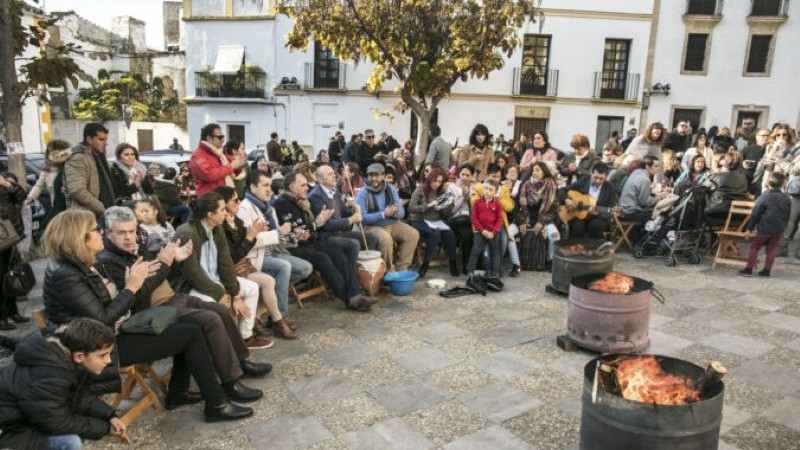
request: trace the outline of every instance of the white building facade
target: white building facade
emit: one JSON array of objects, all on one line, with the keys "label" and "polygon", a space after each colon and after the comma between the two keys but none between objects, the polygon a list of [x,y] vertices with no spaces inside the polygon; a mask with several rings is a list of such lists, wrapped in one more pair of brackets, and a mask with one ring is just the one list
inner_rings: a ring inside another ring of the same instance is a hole
[{"label": "white building facade", "polygon": [[[248,149],[267,143],[271,132],[315,149],[326,148],[330,137],[339,129],[347,136],[369,128],[390,133],[401,142],[412,135],[411,111],[401,114],[393,108],[400,99],[390,81],[377,96],[366,93],[364,87],[372,66],[339,60],[313,44],[304,52],[291,52],[284,47],[285,37],[293,24],[287,16],[273,15],[271,3],[261,0],[183,0],[186,55],[188,132],[193,146],[198,141],[200,128],[209,121],[222,124],[226,136],[244,140]],[[451,96],[440,104],[436,118],[446,140],[465,144],[475,123],[484,123],[494,135],[502,134],[507,138],[540,130],[548,131],[552,144],[565,150],[573,133],[582,132],[602,144],[612,132],[639,126],[651,31],[657,0],[592,2],[587,0],[544,0],[542,14],[519,31],[526,44],[506,60],[506,65],[486,79],[456,83]]]},{"label": "white building facade", "polygon": [[[796,47],[800,39],[800,1],[776,0],[652,0],[632,2],[621,0],[544,0],[537,20],[518,30],[525,44],[485,81],[472,79],[455,85],[451,96],[440,104],[436,119],[448,141],[464,143],[474,123],[485,123],[493,134],[508,137],[545,129],[554,145],[567,151],[570,138],[576,131],[588,135],[594,146],[601,146],[614,130],[619,132],[658,120],[670,128],[681,118],[689,119],[694,127],[736,126],[748,116],[764,127],[778,121],[800,126],[800,98],[794,88],[800,68]],[[187,64],[188,118],[190,141],[196,144],[202,124],[215,121],[223,125],[227,135],[244,140],[250,149],[267,142],[270,131],[315,149],[326,148],[330,136],[339,129],[347,136],[368,128],[388,132],[401,142],[413,135],[411,113],[401,114],[392,108],[399,100],[390,81],[377,97],[364,91],[371,65],[340,61],[313,44],[304,52],[288,52],[283,43],[292,23],[288,17],[271,15],[271,3],[261,0],[184,0]],[[232,89],[240,61],[254,70],[246,89]],[[196,73],[205,71],[207,79],[217,80],[210,91]],[[296,79],[297,84],[280,84],[282,78]],[[226,53],[232,64],[224,69]]]},{"label": "white building facade", "polygon": [[753,118],[759,127],[769,127],[776,122],[783,122],[795,127],[800,126],[800,96],[796,88],[800,66],[797,47],[800,42],[800,1],[778,0],[661,0],[652,84],[669,85],[668,96],[662,89],[649,97],[648,119],[661,121],[670,128],[681,119],[689,120],[693,127],[728,126],[733,131],[746,118]]}]

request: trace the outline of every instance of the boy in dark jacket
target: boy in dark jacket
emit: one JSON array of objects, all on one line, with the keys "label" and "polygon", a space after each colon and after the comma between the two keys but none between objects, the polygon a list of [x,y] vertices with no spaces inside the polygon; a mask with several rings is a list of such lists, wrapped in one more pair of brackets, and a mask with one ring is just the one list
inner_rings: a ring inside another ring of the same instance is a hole
[{"label": "boy in dark jacket", "polygon": [[[769,181],[770,190],[762,194],[756,202],[750,219],[745,228],[747,236],[751,238],[749,254],[746,267],[738,273],[743,276],[752,276],[752,272],[757,263],[758,253],[761,248],[766,245],[766,259],[764,268],[757,275],[764,277],[769,277],[773,263],[777,254],[778,246],[783,236],[789,218],[791,207],[791,202],[788,196],[781,191],[785,178],[784,174],[777,172],[772,175]],[[756,234],[751,236],[752,230],[756,230]]]},{"label": "boy in dark jacket", "polygon": [[502,257],[499,234],[502,223],[501,207],[495,195],[497,187],[496,183],[487,181],[483,186],[482,198],[475,202],[472,208],[471,219],[472,227],[474,232],[473,245],[467,265],[467,270],[471,277],[476,269],[478,260],[488,245],[489,251],[490,267],[486,274],[486,278],[499,278],[501,269]]},{"label": "boy in dark jacket", "polygon": [[84,318],[74,320],[58,328],[52,337],[45,338],[39,333],[31,334],[16,346],[13,363],[0,371],[0,448],[25,449],[81,449],[81,438],[98,439],[110,434],[126,439],[126,426],[115,414],[114,409],[96,397],[86,394],[84,382],[88,373],[98,375],[109,364],[115,336],[111,328],[93,319]]}]

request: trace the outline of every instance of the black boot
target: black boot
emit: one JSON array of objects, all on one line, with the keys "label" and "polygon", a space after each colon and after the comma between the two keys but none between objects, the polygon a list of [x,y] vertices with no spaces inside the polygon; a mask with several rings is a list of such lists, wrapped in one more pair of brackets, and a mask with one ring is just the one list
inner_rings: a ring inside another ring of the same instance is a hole
[{"label": "black boot", "polygon": [[454,257],[449,260],[449,268],[451,276],[455,277],[459,276],[459,272],[458,268],[457,261]]},{"label": "black boot", "polygon": [[205,419],[207,423],[238,420],[252,416],[254,412],[252,408],[241,406],[227,401],[219,405],[209,406],[211,405],[206,405],[204,413],[205,413]]},{"label": "black boot", "polygon": [[428,270],[429,266],[429,261],[424,261],[418,270],[419,279],[420,279],[424,278]]},{"label": "black boot", "polygon": [[518,277],[520,273],[520,268],[517,264],[511,266],[513,267],[509,273],[509,277]]},{"label": "black boot", "polygon": [[260,390],[248,387],[238,381],[235,382],[225,383],[223,387],[230,400],[241,403],[247,403],[257,401],[263,396],[263,392]]}]

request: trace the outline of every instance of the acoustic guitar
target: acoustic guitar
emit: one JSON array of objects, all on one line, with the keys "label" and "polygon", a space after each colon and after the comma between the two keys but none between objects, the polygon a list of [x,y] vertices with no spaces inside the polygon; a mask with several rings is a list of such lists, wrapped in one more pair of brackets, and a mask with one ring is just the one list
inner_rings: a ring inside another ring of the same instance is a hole
[{"label": "acoustic guitar", "polygon": [[571,201],[571,207],[565,204],[559,207],[559,217],[563,223],[567,223],[572,220],[576,219],[581,220],[586,220],[590,214],[613,214],[620,211],[618,207],[596,207],[596,213],[591,213],[591,210],[595,208],[596,204],[596,200],[589,195],[576,190],[569,190],[566,195],[566,199]]}]

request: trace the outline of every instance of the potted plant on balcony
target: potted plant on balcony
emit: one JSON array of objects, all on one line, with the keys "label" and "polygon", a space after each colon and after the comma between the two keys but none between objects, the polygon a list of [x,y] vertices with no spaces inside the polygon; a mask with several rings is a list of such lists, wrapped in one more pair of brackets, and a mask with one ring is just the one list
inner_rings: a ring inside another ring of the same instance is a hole
[{"label": "potted plant on balcony", "polygon": [[196,95],[208,97],[218,97],[220,90],[222,87],[222,78],[217,74],[212,73],[210,67],[204,67],[203,70],[195,72],[196,80]]},{"label": "potted plant on balcony", "polygon": [[244,75],[244,88],[245,92],[248,97],[257,97],[261,98],[264,97],[264,91],[266,76],[266,72],[260,66],[252,65],[244,65],[243,69]]}]

